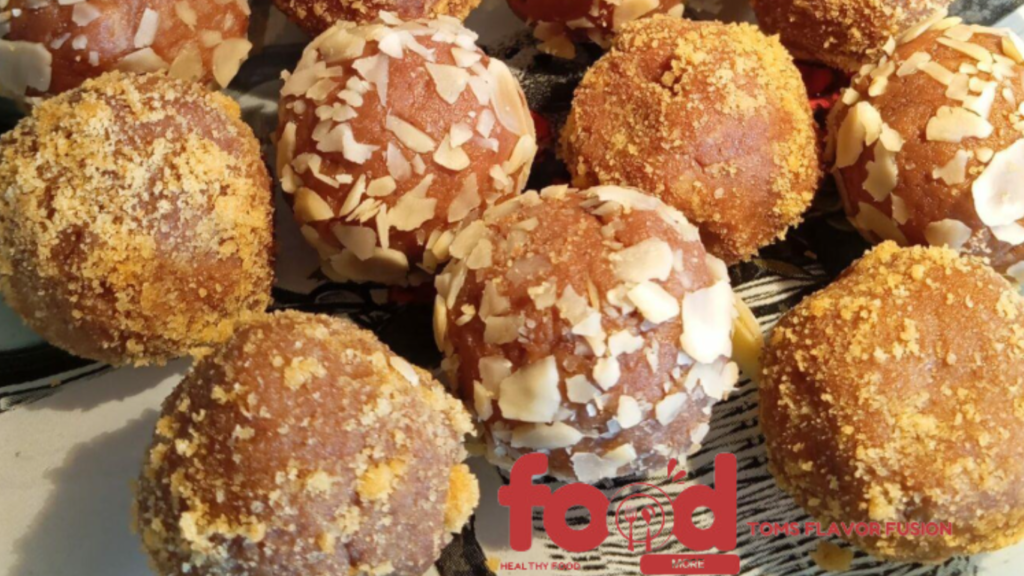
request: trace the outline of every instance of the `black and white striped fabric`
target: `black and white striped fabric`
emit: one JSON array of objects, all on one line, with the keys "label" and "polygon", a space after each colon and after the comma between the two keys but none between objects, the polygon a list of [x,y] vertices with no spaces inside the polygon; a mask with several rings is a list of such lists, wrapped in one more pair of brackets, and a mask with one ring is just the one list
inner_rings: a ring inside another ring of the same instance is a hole
[{"label": "black and white striped fabric", "polygon": [[[779,489],[767,471],[765,451],[758,424],[758,394],[756,384],[744,378],[729,399],[715,407],[711,429],[702,448],[689,458],[685,483],[676,483],[664,476],[622,478],[599,485],[615,504],[628,495],[615,493],[624,486],[643,480],[673,497],[688,486],[713,483],[713,459],[718,453],[735,453],[739,466],[739,496],[738,549],[744,574],[821,574],[809,556],[819,539],[808,536],[751,537],[746,522],[803,522],[811,520]],[[736,291],[753,310],[763,331],[769,331],[782,314],[808,294],[825,285],[867,248],[846,223],[833,190],[823,189],[807,219],[786,241],[762,251],[762,257],[730,269]],[[389,304],[380,289],[329,284],[315,271],[315,256],[307,268],[291,263],[279,273],[279,284],[275,291],[275,307],[350,316],[371,329],[400,354],[421,365],[436,367],[440,359],[432,343],[429,303]],[[536,53],[528,33],[503,8],[504,0],[487,0],[469,24],[481,32],[486,50],[518,70],[533,110],[550,123],[552,135],[569,110],[573,88],[599,53],[594,48],[581,49],[576,61],[566,62]],[[492,574],[488,559],[504,562],[572,562],[592,576],[638,575],[641,550],[629,551],[627,539],[616,534],[614,513],[609,518],[613,536],[596,551],[575,555],[559,549],[545,536],[539,515],[534,517],[534,547],[528,552],[484,551],[476,535],[508,527],[495,525],[506,520],[480,514],[448,548],[435,568],[443,576],[481,576]],[[54,393],[61,385],[106,373],[111,368],[72,357],[45,344],[0,352],[0,412]],[[280,43],[273,37],[256,57],[247,62],[236,81],[235,90],[247,119],[264,143],[268,159],[274,157],[269,138],[276,125],[276,103],[280,71],[295,66],[303,46],[300,42]],[[849,575],[948,575],[977,573],[977,566],[969,559],[955,559],[938,566],[883,563],[858,552]],[[969,0],[957,5],[970,22],[995,22],[1024,0]],[[538,187],[563,180],[567,176],[548,148],[539,158],[529,186]],[[268,0],[253,0],[254,29],[264,31],[281,29]],[[304,250],[285,207],[280,204],[278,245]],[[0,130],[8,129],[17,121],[14,107],[0,105]],[[571,510],[569,524],[583,525],[590,519]],[[673,541],[658,552],[687,553]],[[713,518],[706,512],[696,517],[699,525],[708,525]],[[493,501],[497,496],[492,490],[481,497]],[[666,522],[671,523],[671,510],[668,506]]]}]

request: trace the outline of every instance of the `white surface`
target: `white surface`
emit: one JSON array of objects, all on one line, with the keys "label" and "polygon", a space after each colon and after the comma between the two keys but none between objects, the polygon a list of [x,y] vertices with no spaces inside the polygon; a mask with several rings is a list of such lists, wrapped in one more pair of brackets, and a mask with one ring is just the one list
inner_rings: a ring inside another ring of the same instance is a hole
[{"label": "white surface", "polygon": [[[129,529],[131,493],[129,486],[139,471],[144,451],[150,440],[162,399],[168,394],[188,366],[182,360],[163,368],[123,369],[95,379],[71,384],[54,396],[0,416],[0,576],[142,576],[151,575],[136,537]],[[979,558],[983,576],[1016,576],[1024,572],[1024,545]],[[507,516],[493,498],[484,500],[481,512],[496,521],[478,535],[486,551],[507,550]],[[499,481],[494,470],[477,462],[473,467],[488,486]],[[1024,34],[1024,9],[1006,20],[1004,24]]]},{"label": "white surface", "polygon": [[141,576],[150,574],[137,538],[129,529],[131,493],[129,485],[140,469],[143,455],[152,435],[161,402],[178,381],[188,364],[180,361],[166,367],[116,371],[101,378],[70,384],[59,394],[0,416],[0,574],[10,576]]}]

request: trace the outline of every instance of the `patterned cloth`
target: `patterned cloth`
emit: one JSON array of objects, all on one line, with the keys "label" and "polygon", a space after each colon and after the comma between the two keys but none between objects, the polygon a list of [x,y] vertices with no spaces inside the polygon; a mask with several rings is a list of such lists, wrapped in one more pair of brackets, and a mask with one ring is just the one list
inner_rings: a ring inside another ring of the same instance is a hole
[{"label": "patterned cloth", "polygon": [[[701,450],[688,460],[686,481],[679,484],[664,476],[624,478],[599,484],[614,506],[629,494],[616,492],[625,485],[641,480],[661,489],[671,498],[688,486],[713,483],[713,459],[719,453],[736,453],[739,465],[739,498],[738,547],[743,573],[796,574],[821,573],[808,556],[819,540],[810,536],[751,537],[746,522],[804,522],[810,520],[775,484],[767,470],[763,439],[758,426],[756,385],[744,378],[729,399],[715,407],[711,430]],[[787,240],[762,251],[761,257],[729,270],[735,289],[754,312],[763,330],[768,331],[783,313],[808,294],[828,283],[868,247],[844,220],[836,192],[826,184],[804,222]],[[427,290],[398,290],[327,283],[316,269],[315,255],[296,263],[290,253],[278,275],[274,307],[350,316],[379,335],[396,352],[421,365],[437,368],[440,358],[433,345],[431,327],[432,297]],[[601,54],[593,47],[581,49],[575,61],[558,60],[537,53],[528,32],[505,20],[483,35],[487,52],[508,62],[519,73],[537,120],[542,149],[529,184],[532,189],[566,180],[566,172],[553,155],[553,140],[569,108],[572,91],[589,65]],[[629,551],[626,538],[616,534],[614,512],[608,518],[612,536],[598,550],[583,554],[564,553],[545,536],[539,512],[534,513],[534,547],[528,552],[483,550],[476,536],[507,520],[480,515],[453,541],[436,565],[442,576],[483,576],[491,573],[486,559],[504,562],[578,562],[583,570],[598,576],[639,573],[638,560],[642,550]],[[107,373],[111,368],[76,358],[45,344],[34,344],[0,351],[0,412],[54,393],[61,385]],[[276,125],[276,96],[280,87],[279,72],[295,65],[304,45],[274,40],[244,66],[233,87],[248,120],[263,142],[267,158],[273,158],[269,137]],[[954,559],[940,566],[882,563],[858,552],[851,573],[855,575],[910,574],[946,575],[975,573],[977,569],[970,559]],[[995,22],[1024,0],[963,0],[954,8],[972,22]],[[278,201],[278,245],[287,250],[305,250],[286,207]],[[280,30],[270,7],[270,0],[254,0],[254,31]],[[12,128],[19,114],[9,103],[0,102],[0,132]],[[0,310],[0,342],[19,329],[9,311]],[[485,3],[484,14],[470,21],[488,24],[488,15],[507,13]],[[586,514],[569,513],[569,525],[587,524]],[[674,539],[661,553],[687,553]],[[695,516],[698,526],[711,524],[709,512]],[[494,501],[494,485],[481,496]],[[666,527],[671,525],[671,507],[667,507]],[[827,80],[820,89],[831,89]]]}]

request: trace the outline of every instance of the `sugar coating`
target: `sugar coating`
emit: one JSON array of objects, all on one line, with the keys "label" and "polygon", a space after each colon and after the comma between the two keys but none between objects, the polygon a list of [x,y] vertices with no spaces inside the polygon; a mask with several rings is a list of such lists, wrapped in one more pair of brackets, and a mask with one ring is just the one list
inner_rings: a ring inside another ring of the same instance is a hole
[{"label": "sugar coating", "polygon": [[753,0],[752,4],[760,26],[766,33],[779,36],[782,43],[799,59],[820,62],[843,71],[854,73],[864,64],[875,60],[882,54],[883,47],[887,41],[949,6],[953,0]]},{"label": "sugar coating", "polygon": [[135,523],[157,574],[222,575],[395,574],[420,576],[432,565],[453,531],[459,531],[477,505],[480,488],[464,463],[463,435],[472,430],[467,412],[425,371],[407,364],[369,333],[346,320],[291,311],[253,317],[225,344],[201,359],[166,401],[137,486]]},{"label": "sugar coating", "polygon": [[575,95],[571,114],[562,136],[561,151],[577,187],[605,184],[633,186],[655,195],[684,213],[699,229],[709,252],[731,263],[751,257],[761,247],[784,236],[789,227],[798,223],[812,200],[820,174],[814,125],[802,80],[787,51],[776,41],[749,25],[700,22],[657,16],[626,25],[611,49],[586,75]]},{"label": "sugar coating", "polygon": [[230,83],[253,47],[247,39],[250,9],[248,0],[113,0],[67,1],[10,0],[0,3],[0,53],[6,62],[0,69],[0,94],[20,100],[27,99],[31,102],[75,88],[87,79],[115,70],[140,73],[166,71],[176,78],[224,87]]},{"label": "sugar coating", "polygon": [[562,186],[528,193],[492,208],[457,236],[451,247],[453,260],[436,280],[435,333],[453,384],[477,417],[491,462],[507,468],[521,455],[542,449],[549,454],[549,473],[568,480],[590,482],[658,468],[696,451],[708,431],[712,404],[727,397],[737,380],[738,368],[729,359],[736,306],[723,263],[705,253],[696,229],[678,212],[637,191],[607,186],[579,192]]},{"label": "sugar coating", "polygon": [[162,75],[134,76],[114,72],[86,82],[82,87],[44,102],[0,142],[0,288],[7,303],[35,330],[50,342],[82,357],[117,364],[158,362],[199,350],[227,338],[235,321],[243,315],[264,310],[269,303],[272,278],[272,209],[270,183],[257,141],[232,99]]},{"label": "sugar coating", "polygon": [[441,16],[449,16],[463,20],[480,4],[480,0],[274,0],[276,6],[297,24],[311,34],[320,34],[336,23],[344,21],[360,23],[366,23],[375,20],[383,11],[391,12],[404,19],[433,18]]},{"label": "sugar coating", "polygon": [[1019,172],[1024,166],[1024,54],[1024,43],[1010,30],[963,24],[959,18],[939,18],[926,22],[890,43],[876,62],[864,65],[829,117],[829,146],[826,156],[841,191],[848,217],[861,234],[870,241],[892,240],[902,244],[940,245],[989,259],[996,270],[1024,280],[1024,191],[1019,184]]},{"label": "sugar coating", "polygon": [[452,17],[404,22],[388,12],[381,19],[363,26],[343,21],[316,39],[306,50],[294,72],[285,74],[277,139],[278,173],[303,233],[320,254],[324,273],[333,280],[398,284],[431,274],[447,259],[447,247],[456,232],[493,204],[524,189],[537,148],[534,125],[519,83],[503,63],[484,54],[475,44],[477,36]]},{"label": "sugar coating", "polygon": [[1017,440],[1024,431],[1024,301],[1006,281],[980,261],[943,248],[903,248],[887,241],[874,249],[829,286],[806,299],[780,320],[766,347],[760,397],[760,421],[767,443],[770,470],[781,487],[820,522],[952,522],[952,536],[886,536],[850,538],[857,546],[880,558],[929,562],[1006,547],[1024,537],[1024,449]]}]

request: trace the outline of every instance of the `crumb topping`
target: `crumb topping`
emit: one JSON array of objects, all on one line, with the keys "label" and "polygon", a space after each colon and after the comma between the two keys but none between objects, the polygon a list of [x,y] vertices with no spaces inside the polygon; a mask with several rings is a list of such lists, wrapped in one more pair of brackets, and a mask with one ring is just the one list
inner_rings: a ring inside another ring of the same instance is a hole
[{"label": "crumb topping", "polygon": [[858,537],[854,542],[878,557],[935,562],[950,556],[998,549],[1024,538],[1024,511],[1018,489],[1024,477],[1024,453],[1014,438],[1024,429],[1024,328],[1020,323],[1024,299],[982,262],[943,248],[901,248],[887,241],[865,256],[833,284],[805,300],[783,318],[773,332],[766,350],[761,397],[761,424],[767,440],[771,470],[781,486],[814,516],[826,522],[879,521],[932,521],[953,523],[953,535]]},{"label": "crumb topping", "polygon": [[50,341],[80,355],[117,364],[154,362],[200,350],[209,344],[225,340],[238,316],[264,310],[270,300],[272,234],[269,177],[260,157],[258,142],[240,117],[238,105],[226,97],[160,75],[134,76],[111,73],[44,103],[0,141],[0,286],[8,303]]},{"label": "crumb topping", "polygon": [[[411,367],[416,379],[394,367],[393,353],[368,332],[347,321],[293,312],[255,317],[238,330],[229,342],[202,358],[167,400],[137,490],[137,526],[155,565],[164,573],[236,574],[260,569],[280,573],[422,573],[432,564],[452,531],[459,531],[475,507],[479,492],[475,478],[461,462],[465,456],[461,438],[473,429],[467,412],[424,370]],[[316,363],[325,369],[308,371],[301,388],[289,385],[292,366]]]},{"label": "crumb topping", "polygon": [[751,25],[697,22],[658,16],[626,25],[609,52],[587,74],[576,93],[573,108],[563,134],[561,152],[578,186],[608,184],[637,186],[680,209],[699,229],[710,252],[730,262],[748,258],[762,246],[784,236],[789,226],[797,224],[812,200],[820,174],[814,125],[801,78],[788,53],[775,38],[766,37]]}]

